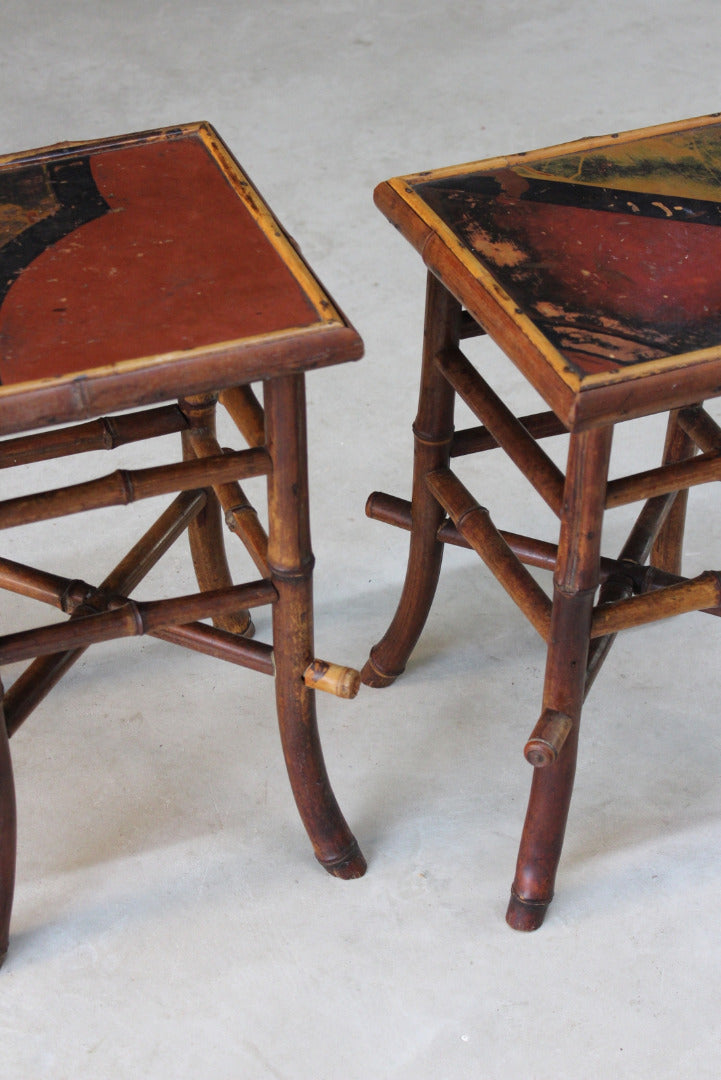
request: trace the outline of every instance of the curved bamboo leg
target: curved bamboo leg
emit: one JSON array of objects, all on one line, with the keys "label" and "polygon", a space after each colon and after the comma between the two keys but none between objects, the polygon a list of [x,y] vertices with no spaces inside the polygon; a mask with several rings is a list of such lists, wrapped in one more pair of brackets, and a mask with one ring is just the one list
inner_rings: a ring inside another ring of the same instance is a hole
[{"label": "curved bamboo leg", "polygon": [[[651,555],[651,566],[680,576],[682,568],[682,550],[688,495],[688,488],[676,493],[672,508],[656,540]],[[664,455],[664,464],[671,464],[693,457],[696,452],[696,445],[689,435],[683,430],[678,421],[678,410],[669,415]]]},{"label": "curved bamboo leg", "polygon": [[277,710],[281,739],[289,777],[298,810],[320,863],[334,876],[348,879],[363,876],[367,863],[336,802],[323,760],[315,709],[315,692],[304,685],[303,674],[314,658],[312,572],[314,563],[310,540],[307,471],[304,380],[301,374],[271,380],[264,385],[268,448],[274,466],[268,480],[268,506],[269,528],[268,562],[278,598],[273,607],[273,630]]},{"label": "curved bamboo leg", "polygon": [[14,892],[17,836],[15,795],[12,765],[10,754],[9,743],[2,706],[3,687],[0,682],[0,966],[8,951],[10,921]]},{"label": "curved bamboo leg", "polygon": [[386,634],[372,649],[361,674],[362,681],[368,686],[387,687],[401,674],[426,622],[435,593],[441,568],[443,545],[437,538],[437,532],[445,517],[444,512],[425,484],[428,472],[448,466],[453,429],[454,391],[435,364],[436,358],[444,348],[457,346],[459,339],[461,307],[436,278],[428,274],[423,358],[418,413],[413,427],[415,443],[412,500],[412,525],[405,582],[396,612]]},{"label": "curved bamboo leg", "polygon": [[555,877],[561,853],[575,774],[580,716],[585,692],[586,672],[594,598],[599,579],[600,543],[612,427],[571,436],[558,558],[554,579],[554,600],[545,677],[543,709],[560,713],[571,719],[572,727],[555,764],[535,769],[507,916],[508,925],[519,930],[535,930],[541,925],[553,896]]},{"label": "curved bamboo leg", "polygon": [[[225,548],[222,511],[217,497],[212,489],[208,489],[206,505],[188,526],[188,536],[192,559],[199,588],[204,591],[227,587],[233,584],[227,560]],[[215,409],[216,397],[211,394],[181,400],[179,404],[190,423],[192,429],[201,431],[215,437]],[[230,615],[226,615],[213,620],[215,625],[226,631],[251,637],[255,633],[249,610],[242,610]],[[185,461],[195,458],[189,432],[185,431],[181,435]]]}]

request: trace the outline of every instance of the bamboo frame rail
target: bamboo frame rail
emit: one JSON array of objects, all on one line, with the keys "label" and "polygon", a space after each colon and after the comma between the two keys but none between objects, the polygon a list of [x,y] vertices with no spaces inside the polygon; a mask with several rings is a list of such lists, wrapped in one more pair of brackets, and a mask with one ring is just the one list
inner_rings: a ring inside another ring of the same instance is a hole
[{"label": "bamboo frame rail", "polygon": [[[111,579],[123,580],[122,563],[98,589],[80,580],[72,580],[2,558],[0,562],[0,587],[60,608],[71,616],[71,621],[104,611],[112,604],[132,603],[111,590]],[[194,621],[179,626],[154,628],[146,631],[150,636],[270,675],[274,674],[273,651],[272,646]],[[12,736],[26,716],[79,657],[88,645],[83,645],[54,654],[42,654],[22,673],[5,694],[4,705],[8,733]],[[20,718],[16,702],[23,682],[35,691],[31,707]],[[43,666],[51,660],[56,676],[39,698],[35,693],[43,678]],[[133,575],[139,581],[153,564],[143,566],[144,572]],[[126,576],[125,582],[129,587],[134,584]],[[63,671],[56,672],[61,662]]]},{"label": "bamboo frame rail", "polygon": [[682,429],[694,442],[703,453],[721,450],[721,428],[718,424],[701,405],[678,409],[677,418],[678,424]]},{"label": "bamboo frame rail", "polygon": [[662,466],[610,481],[607,483],[606,508],[610,509],[659,495],[671,494],[684,489],[721,479],[721,454],[713,451],[693,458]]},{"label": "bamboo frame rail", "polygon": [[599,606],[594,613],[591,629],[591,637],[598,637],[673,616],[699,610],[718,608],[721,604],[721,573],[714,571],[706,571],[695,578],[664,587],[651,593],[618,600],[607,606]]},{"label": "bamboo frame rail", "polygon": [[[146,632],[150,636],[272,676],[275,672],[272,646],[193,620],[180,626],[158,628]],[[8,733],[12,736],[19,725],[14,701],[25,675],[33,685],[37,687],[39,671],[34,668],[48,661],[66,660],[63,670],[45,690],[44,696],[87,647],[83,646],[60,653],[40,656],[18,678],[5,693],[4,706]],[[119,602],[118,597],[80,582],[69,582],[62,599],[64,607],[73,617],[82,617],[88,613],[82,610],[89,602],[100,611],[112,601]],[[34,698],[32,708],[42,699]],[[46,602],[53,603],[48,592]]]},{"label": "bamboo frame rail", "polygon": [[[600,561],[602,583],[616,582],[614,587],[617,593],[619,578],[624,578],[633,592],[655,594],[662,589],[686,584],[688,579],[643,564],[657,532],[662,525],[674,497],[670,495],[649,502],[642,511],[618,559],[602,557]],[[504,530],[497,530],[499,535],[521,563],[550,571],[554,570],[558,555],[558,548],[556,544]],[[381,492],[373,492],[367,501],[366,513],[369,518],[410,531],[412,525],[410,501]],[[449,519],[438,529],[437,538],[443,542],[470,549],[474,546]],[[712,597],[708,604],[687,608],[716,616],[721,616],[721,610]],[[595,678],[601,663],[597,639],[592,646],[592,659],[588,662]],[[600,628],[594,635],[596,639],[602,635]],[[658,614],[659,619],[669,617],[665,614]]]},{"label": "bamboo frame rail", "polygon": [[[652,564],[669,572],[680,574],[682,569],[682,552],[689,493],[688,488],[666,497],[671,500],[669,511],[649,553]],[[695,456],[697,449],[696,443],[684,430],[679,419],[680,410],[674,410],[669,415],[664,449],[663,462],[666,463],[689,459]]]},{"label": "bamboo frame rail", "polygon": [[[454,434],[451,450],[451,457],[458,457],[499,448],[500,444],[485,426],[457,430]],[[552,411],[543,411],[518,418],[518,421],[534,440],[569,434],[568,430]]]},{"label": "bamboo frame rail", "polygon": [[151,631],[151,636],[162,640],[272,677],[275,673],[274,649],[271,645],[226,630],[220,627],[195,621],[178,626]]},{"label": "bamboo frame rail", "polygon": [[492,521],[486,508],[480,506],[453,472],[448,468],[436,470],[426,477],[428,487],[452,519],[456,527],[502,584],[511,597],[515,601],[544,640],[548,640],[551,616],[551,601],[512,550]]},{"label": "bamboo frame rail", "polygon": [[[112,604],[119,605],[131,602],[111,591],[108,585],[95,588],[81,580],[71,580],[4,559],[0,561],[0,588],[22,594],[62,609],[74,619],[102,612]],[[271,646],[195,622],[175,627],[158,627],[146,631],[149,635],[272,675],[274,671]],[[6,692],[4,703],[7,720],[12,710],[12,697],[23,678],[24,672]],[[76,660],[86,646],[81,646],[57,655]],[[39,672],[27,670],[33,683],[39,682]],[[42,654],[45,661],[48,654]]]},{"label": "bamboo frame rail", "polygon": [[241,539],[260,572],[266,575],[270,572],[267,560],[268,544],[268,536],[259,519],[256,509],[246,495],[243,488],[235,480],[215,488],[220,503],[224,511],[224,520],[229,529]]},{"label": "bamboo frame rail", "polygon": [[[0,588],[54,606],[67,613],[71,613],[79,604],[87,602],[88,598],[96,592],[91,585],[79,579],[71,579],[5,558],[0,558]],[[99,592],[105,591],[101,585]]]},{"label": "bamboo frame rail", "polygon": [[229,388],[220,392],[219,400],[229,414],[247,442],[252,447],[262,446],[265,441],[265,416],[263,407],[257,398],[251,386],[250,385]]},{"label": "bamboo frame rail", "polygon": [[225,482],[229,480],[269,474],[271,464],[267,452],[259,447],[226,453],[217,458],[207,458],[134,470],[118,470],[101,478],[53,490],[15,498],[0,502],[0,529],[82,512],[87,510],[126,504],[146,498]]},{"label": "bamboo frame rail", "polygon": [[[669,574],[644,565],[675,506],[675,495],[669,494],[648,500],[644,505],[633,526],[616,562],[616,567],[604,576],[604,559],[601,559],[602,582],[596,607],[627,599],[634,593],[643,593],[653,588],[668,584],[676,584]],[[615,640],[615,633],[609,633],[589,640],[584,697],[588,694]]]},{"label": "bamboo frame rail", "polygon": [[483,328],[473,317],[468,311],[464,310],[460,314],[459,339],[467,339],[486,335],[486,331]]},{"label": "bamboo frame rail", "polygon": [[204,508],[207,493],[202,490],[181,492],[97,588],[79,579],[71,579],[0,556],[0,589],[11,591],[56,607],[70,614],[81,604],[99,604],[103,597],[132,591],[185,531],[198,513]]},{"label": "bamboo frame rail", "polygon": [[[498,530],[501,536],[522,563],[553,571],[557,556],[557,545],[530,537],[503,530]],[[365,509],[366,515],[370,518],[410,531],[412,527],[411,502],[402,498],[381,492],[374,492],[368,498]],[[445,519],[435,534],[440,542],[471,549],[471,544],[459,531],[452,521]]]},{"label": "bamboo frame rail", "polygon": [[278,594],[270,582],[263,580],[241,585],[157,601],[140,602],[124,597],[115,597],[110,610],[87,615],[60,625],[56,624],[0,636],[0,663],[12,663],[31,658],[113,639],[118,637],[139,636],[208,617],[212,615],[230,613],[242,607],[252,607],[275,602]]},{"label": "bamboo frame rail", "polygon": [[[267,559],[268,543],[268,536],[260,521],[256,510],[237,481],[232,480],[221,484],[214,484],[214,491],[222,508],[227,526],[241,539],[261,574],[268,576],[269,572]],[[206,432],[198,432],[191,428],[187,433],[187,439],[196,457],[202,461],[223,456],[224,452],[215,437]]]},{"label": "bamboo frame rail", "polygon": [[[206,491],[182,492],[105,579],[98,591],[82,582],[81,599],[91,600],[96,610],[107,605],[107,596],[130,593],[188,527],[206,504]],[[82,654],[83,649],[75,648],[63,653],[37,658],[19,676],[5,694],[4,711],[9,734],[13,734],[32,711]],[[3,560],[0,564],[0,580],[3,588],[12,590],[72,612],[70,605],[71,581],[43,571]]]},{"label": "bamboo frame rail", "polygon": [[526,478],[536,489],[556,515],[560,515],[563,496],[564,477],[561,471],[545,453],[519,420],[501,400],[458,348],[448,347],[441,352],[436,359],[437,365],[453,388],[478,417]]},{"label": "bamboo frame rail", "polygon": [[[203,513],[189,526],[188,537],[192,560],[198,584],[201,591],[224,587],[233,583],[224,543],[221,510],[215,491],[207,487],[207,503]],[[213,440],[214,454],[219,457],[223,452],[215,441],[217,393],[212,392],[183,398],[178,402],[190,426],[182,433],[181,442],[184,460],[191,461],[200,457],[193,448],[192,441],[193,436],[206,436]],[[230,632],[252,637],[254,630],[250,611],[242,610],[227,616],[214,617],[214,625]],[[265,568],[260,567],[260,576],[267,576]]]},{"label": "bamboo frame rail", "polygon": [[110,450],[126,444],[180,432],[187,426],[187,420],[176,403],[138,412],[102,417],[89,422],[7,439],[0,441],[0,468],[7,468],[97,450]]},{"label": "bamboo frame rail", "polygon": [[[601,556],[601,581],[612,575],[620,573],[632,580],[635,591],[641,592],[679,582],[680,578],[651,566],[643,566],[627,557],[622,560]],[[522,563],[550,571],[555,569],[558,556],[558,545],[547,541],[505,530],[498,530],[502,537]],[[382,492],[373,492],[366,502],[366,515],[370,518],[409,531],[412,527],[411,501]],[[442,522],[436,534],[439,541],[466,548],[472,546],[449,519]]]}]

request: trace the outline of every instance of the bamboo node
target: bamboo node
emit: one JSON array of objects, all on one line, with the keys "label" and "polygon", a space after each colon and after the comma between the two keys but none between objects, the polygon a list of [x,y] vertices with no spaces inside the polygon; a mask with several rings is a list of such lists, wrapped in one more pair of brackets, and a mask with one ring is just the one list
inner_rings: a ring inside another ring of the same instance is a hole
[{"label": "bamboo node", "polygon": [[238,527],[235,518],[236,515],[240,515],[249,511],[255,514],[255,509],[250,502],[246,501],[245,502],[234,505],[226,510],[224,517],[226,525],[231,532],[235,533]]},{"label": "bamboo node", "polygon": [[536,768],[543,768],[554,764],[557,760],[565,742],[573,726],[573,721],[568,715],[552,709],[545,709],[534,729],[524,749],[524,755],[527,761]]},{"label": "bamboo node", "polygon": [[126,469],[119,469],[116,472],[123,495],[123,501],[126,505],[135,501],[136,497],[134,481],[130,471]]},{"label": "bamboo node", "polygon": [[312,554],[301,559],[299,565],[287,568],[276,564],[268,559],[268,567],[272,578],[292,583],[297,582],[305,582],[311,577],[315,564],[315,556]]},{"label": "bamboo node", "polygon": [[453,439],[453,429],[451,428],[449,432],[439,436],[429,433],[424,432],[416,423],[412,423],[412,432],[416,441],[426,446],[433,447],[442,447],[450,444]]},{"label": "bamboo node", "polygon": [[[119,602],[116,608],[127,613],[134,628],[134,636],[144,636],[147,632],[147,626],[142,605],[130,598],[118,598]],[[115,606],[114,599],[110,605]]]},{"label": "bamboo node", "polygon": [[103,436],[102,434],[104,448],[108,450],[115,449],[119,444],[116,426],[113,422],[111,417],[101,417],[100,422],[102,426]]}]

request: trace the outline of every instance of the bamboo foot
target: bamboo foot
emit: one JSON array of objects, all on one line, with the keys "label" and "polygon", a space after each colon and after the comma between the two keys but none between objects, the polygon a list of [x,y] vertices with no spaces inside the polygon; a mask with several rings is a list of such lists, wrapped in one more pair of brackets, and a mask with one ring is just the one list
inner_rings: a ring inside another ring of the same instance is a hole
[{"label": "bamboo foot", "polygon": [[362,877],[366,873],[367,863],[355,839],[348,850],[340,858],[330,861],[318,860],[327,872],[333,876],[345,880],[350,880]]},{"label": "bamboo foot", "polygon": [[520,897],[512,890],[506,915],[506,921],[512,929],[522,932],[530,932],[539,928],[543,923],[551,901],[536,901],[526,900]]},{"label": "bamboo foot", "polygon": [[395,673],[390,673],[384,672],[377,667],[374,661],[373,652],[364,666],[361,672],[361,682],[369,687],[380,688],[390,686],[402,672],[402,670]]}]

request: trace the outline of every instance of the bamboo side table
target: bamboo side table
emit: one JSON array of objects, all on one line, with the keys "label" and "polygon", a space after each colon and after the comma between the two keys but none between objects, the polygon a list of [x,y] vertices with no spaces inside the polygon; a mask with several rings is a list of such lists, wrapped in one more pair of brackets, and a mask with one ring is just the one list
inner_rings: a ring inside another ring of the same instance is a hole
[{"label": "bamboo side table", "polygon": [[[721,120],[709,117],[393,179],[376,188],[376,203],[421,255],[429,270],[420,400],[415,425],[415,467],[411,502],[378,492],[369,497],[368,515],[411,531],[408,568],[399,607],[386,635],[373,649],[361,677],[370,686],[387,686],[401,673],[427,618],[439,575],[443,545],[448,542],[473,547],[547,643],[547,662],[541,714],[524,750],[535,771],[507,918],[512,927],[526,931],[539,927],[551,900],[573,785],[582,702],[619,630],[694,609],[721,615],[721,576],[713,571],[688,580],[680,571],[687,488],[721,478],[721,430],[702,405],[721,390]],[[501,531],[451,468],[452,458],[501,447],[559,519],[558,543]],[[487,332],[545,400],[549,410],[518,419],[494,392],[460,346],[463,339]],[[609,481],[608,462],[615,424],[666,410],[670,412],[662,466]],[[601,557],[601,533],[605,510],[643,500],[643,505],[628,539],[617,558]],[[570,435],[565,475],[542,449],[539,440],[563,433]],[[454,433],[453,419],[456,394],[474,411],[481,425]],[[552,597],[536,583],[527,564],[553,571]]]},{"label": "bamboo side table", "polygon": [[[0,159],[0,435],[0,467],[5,468],[180,433],[183,453],[178,463],[120,470],[95,480],[0,501],[0,527],[7,528],[158,495],[174,495],[169,507],[100,585],[71,580],[7,559],[0,559],[0,586],[67,611],[68,622],[0,636],[0,664],[31,661],[0,702],[0,959],[7,949],[15,863],[15,807],[8,739],[89,644],[118,636],[148,634],[274,676],[281,738],[294,797],[318,859],[331,874],[347,879],[363,875],[366,864],[334,798],[324,765],[315,715],[315,688],[351,698],[359,687],[358,672],[314,658],[312,572],[306,454],[305,371],[361,357],[362,342],[320,284],[211,126],[196,124],[88,143],[63,145]],[[200,593],[145,603],[132,601],[131,592],[176,539],[187,531]],[[243,542],[257,569],[257,580],[234,586],[223,547],[222,519]],[[248,444],[242,450],[223,449],[215,436],[215,407],[220,400]],[[239,482],[256,475],[268,478],[268,530],[267,534]],[[273,645],[252,640],[251,608],[272,604]],[[249,384],[263,383],[264,408]]]}]

